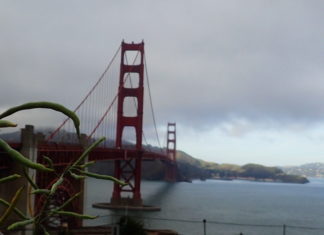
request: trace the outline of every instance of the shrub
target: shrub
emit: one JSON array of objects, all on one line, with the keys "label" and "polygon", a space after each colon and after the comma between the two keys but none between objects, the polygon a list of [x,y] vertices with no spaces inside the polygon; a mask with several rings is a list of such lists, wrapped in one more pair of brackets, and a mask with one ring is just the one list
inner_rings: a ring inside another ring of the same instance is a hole
[{"label": "shrub", "polygon": [[144,229],[144,225],[142,221],[132,217],[128,216],[122,216],[119,221],[120,231],[120,235],[131,235],[129,234],[136,235],[146,235],[146,233]]},{"label": "shrub", "polygon": [[[65,210],[66,206],[68,205],[79,196],[81,192],[77,193],[57,207],[49,209],[49,205],[53,197],[64,180],[68,176],[74,177],[76,179],[81,180],[87,177],[92,177],[102,179],[110,180],[123,185],[126,184],[110,176],[91,173],[86,170],[86,168],[91,162],[85,162],[87,155],[97,146],[102,142],[105,141],[105,137],[99,139],[92,144],[82,153],[80,157],[65,168],[63,172],[56,172],[52,160],[48,157],[44,157],[47,162],[46,166],[32,161],[25,157],[20,153],[8,145],[4,140],[0,139],[0,147],[17,163],[22,165],[27,172],[26,168],[31,168],[37,171],[43,171],[57,175],[57,180],[51,185],[50,189],[39,188],[35,180],[25,173],[24,176],[18,174],[14,174],[0,179],[0,183],[11,181],[21,177],[25,177],[33,189],[31,193],[34,194],[40,194],[44,198],[43,205],[37,214],[29,216],[21,212],[16,206],[22,193],[23,187],[18,189],[10,202],[0,198],[0,203],[7,208],[5,211],[0,217],[0,226],[3,225],[12,212],[20,217],[20,220],[9,225],[6,229],[7,231],[13,230],[32,224],[34,234],[49,234],[47,230],[47,222],[49,218],[61,216],[70,216],[82,219],[94,219],[96,216],[81,214]],[[3,119],[19,111],[38,108],[51,109],[62,113],[72,119],[74,124],[77,136],[80,138],[80,131],[79,127],[80,123],[79,119],[75,113],[59,104],[48,102],[32,102],[11,108],[0,115],[0,128],[11,127],[17,126],[17,124],[11,122]]]}]

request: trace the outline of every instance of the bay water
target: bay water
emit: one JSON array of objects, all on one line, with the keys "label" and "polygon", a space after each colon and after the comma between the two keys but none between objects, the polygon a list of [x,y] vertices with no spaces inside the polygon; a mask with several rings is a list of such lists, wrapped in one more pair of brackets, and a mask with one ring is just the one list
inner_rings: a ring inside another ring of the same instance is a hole
[{"label": "bay water", "polygon": [[310,179],[310,183],[306,184],[271,183],[234,180],[230,181],[213,180],[173,183],[150,181],[143,181],[142,186],[142,197],[145,204],[161,207],[161,211],[153,212],[131,212],[126,209],[118,212],[102,209],[93,208],[92,204],[96,202],[109,202],[113,186],[111,182],[89,178],[86,183],[85,213],[100,216],[95,221],[85,221],[85,225],[96,225],[113,224],[117,222],[119,216],[127,215],[142,218],[146,228],[165,229],[172,229],[183,235],[216,234],[233,234],[273,235],[277,234],[302,235],[306,234],[315,235],[324,234],[324,179]]}]

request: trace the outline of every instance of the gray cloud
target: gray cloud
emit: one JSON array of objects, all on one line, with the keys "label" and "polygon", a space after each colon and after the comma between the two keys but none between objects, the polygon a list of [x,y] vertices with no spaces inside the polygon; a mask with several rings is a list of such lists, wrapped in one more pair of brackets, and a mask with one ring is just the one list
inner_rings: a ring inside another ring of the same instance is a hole
[{"label": "gray cloud", "polygon": [[0,10],[0,25],[2,33],[0,40],[1,108],[31,100],[47,99],[64,103],[70,107],[75,107],[103,70],[122,40],[137,42],[144,39],[146,43],[146,54],[154,103],[159,124],[163,125],[168,121],[175,121],[196,128],[207,128],[226,122],[235,123],[235,119],[246,119],[250,123],[281,123],[294,122],[298,123],[321,122],[324,116],[324,108],[320,101],[324,99],[324,73],[323,64],[324,46],[323,11],[324,5],[322,1],[201,1],[181,1],[140,2],[128,1],[118,2],[96,1],[30,1],[24,3],[17,1],[4,1]]}]

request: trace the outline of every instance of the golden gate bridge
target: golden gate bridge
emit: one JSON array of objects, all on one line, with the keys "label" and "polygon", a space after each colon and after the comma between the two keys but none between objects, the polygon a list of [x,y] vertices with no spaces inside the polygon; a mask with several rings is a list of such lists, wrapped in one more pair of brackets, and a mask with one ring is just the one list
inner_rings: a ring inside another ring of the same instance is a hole
[{"label": "golden gate bridge", "polygon": [[[107,140],[89,154],[88,161],[95,161],[112,160],[114,165],[114,177],[127,183],[126,187],[115,183],[109,204],[114,208],[127,206],[140,207],[144,206],[141,194],[141,178],[142,162],[148,160],[161,160],[165,166],[165,180],[172,181],[177,181],[176,146],[176,123],[168,123],[167,130],[166,147],[162,148],[158,133],[152,100],[144,50],[144,42],[138,43],[127,43],[123,41],[106,68],[95,84],[82,100],[75,110],[81,121],[82,141],[78,141],[76,135],[72,134],[73,126],[70,119],[65,119],[58,128],[46,136],[41,137],[33,133],[33,128],[29,125],[22,131],[21,142],[17,143],[9,143],[12,147],[24,153],[28,157],[40,163],[47,164],[43,156],[51,157],[57,172],[64,171],[65,167],[79,157],[85,146],[99,138],[105,136]],[[84,188],[83,182],[68,176],[59,187],[54,203],[60,205],[70,197]],[[148,106],[151,112],[151,124],[148,130],[150,139],[155,136],[158,148],[152,148],[143,127],[144,113],[144,94],[145,82],[148,92],[149,102]],[[49,188],[57,179],[52,174],[37,172],[36,181],[40,188]],[[1,172],[10,174],[16,167],[4,151],[0,150],[0,166]],[[83,211],[83,196],[71,204],[69,209],[79,213]],[[34,205],[36,211],[43,205],[41,196],[36,195]],[[69,226],[81,226],[81,221],[75,219],[69,222]],[[115,66],[118,62],[118,56],[120,56],[119,70]],[[75,91],[71,91],[71,95],[78,90],[76,85]],[[130,63],[129,56],[133,57]]]}]

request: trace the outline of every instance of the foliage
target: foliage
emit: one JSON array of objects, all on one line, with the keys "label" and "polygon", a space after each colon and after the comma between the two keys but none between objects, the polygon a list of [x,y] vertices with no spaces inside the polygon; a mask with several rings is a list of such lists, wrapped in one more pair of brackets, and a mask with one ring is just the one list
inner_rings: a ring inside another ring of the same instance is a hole
[{"label": "foliage", "polygon": [[131,235],[129,234],[136,235],[145,235],[144,225],[142,221],[139,220],[129,216],[124,216],[122,217],[121,217],[119,222],[120,230],[120,235]]},{"label": "foliage", "polygon": [[296,175],[284,174],[280,174],[276,176],[276,179],[283,182],[288,182],[299,183],[303,184],[305,183],[309,183],[309,180],[306,178],[302,176]]},{"label": "foliage", "polygon": [[275,178],[278,174],[283,174],[283,171],[278,168],[274,167],[266,167],[261,165],[255,164],[248,164],[246,165],[245,165],[241,168],[245,171],[242,174],[243,177],[253,177],[257,179]]},{"label": "foliage", "polygon": [[[31,224],[33,225],[34,234],[49,234],[47,230],[47,222],[49,218],[61,215],[75,217],[81,219],[94,219],[96,216],[85,215],[76,213],[72,211],[65,211],[66,206],[67,206],[80,195],[80,192],[72,195],[70,199],[65,202],[57,208],[48,209],[52,199],[63,182],[66,177],[70,176],[78,180],[82,180],[86,177],[92,177],[102,179],[110,180],[125,186],[126,184],[110,176],[94,174],[85,170],[85,169],[91,162],[85,164],[85,160],[88,154],[97,146],[106,139],[104,137],[97,140],[86,149],[77,160],[73,162],[65,168],[63,172],[56,172],[51,159],[47,157],[44,157],[47,162],[46,166],[38,163],[33,162],[9,146],[4,140],[0,139],[0,148],[4,150],[16,163],[21,164],[24,168],[25,175],[23,176],[16,174],[0,179],[0,183],[11,181],[21,177],[25,177],[33,189],[31,193],[34,194],[41,194],[44,198],[44,202],[39,212],[36,214],[28,216],[21,212],[16,206],[16,205],[20,198],[23,187],[18,189],[10,202],[0,198],[0,204],[7,208],[4,213],[0,218],[0,226],[4,224],[7,218],[13,213],[19,216],[21,220],[15,222],[7,227],[7,230],[14,230],[25,226]],[[48,102],[32,102],[11,108],[0,115],[0,128],[13,127],[18,126],[14,123],[2,119],[22,110],[39,108],[50,109],[60,112],[72,119],[78,137],[80,138],[80,133],[79,129],[80,121],[76,114],[63,106],[59,104]],[[45,189],[39,188],[34,179],[33,179],[26,173],[28,168],[34,169],[37,171],[44,171],[57,176],[57,180],[53,183],[49,189]]]}]

